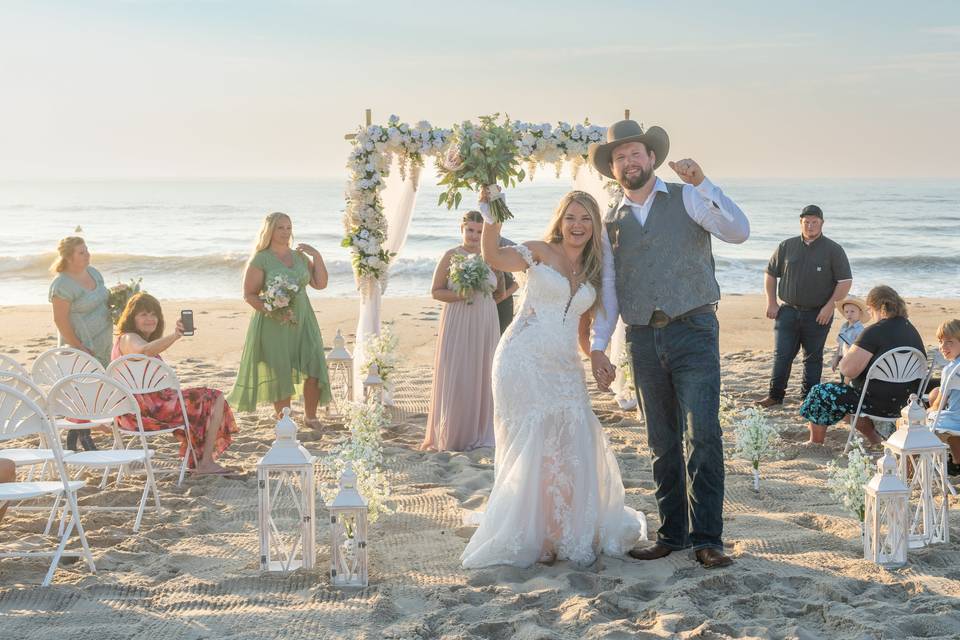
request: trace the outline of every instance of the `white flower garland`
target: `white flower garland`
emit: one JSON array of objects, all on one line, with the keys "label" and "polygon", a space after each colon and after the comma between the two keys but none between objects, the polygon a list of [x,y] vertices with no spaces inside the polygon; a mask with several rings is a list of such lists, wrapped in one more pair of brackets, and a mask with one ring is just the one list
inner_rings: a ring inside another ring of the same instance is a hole
[{"label": "white flower garland", "polygon": [[[433,127],[429,122],[422,121],[411,127],[392,114],[386,126],[375,124],[360,128],[355,137],[347,165],[350,175],[346,190],[346,205],[344,217],[345,237],[341,245],[351,249],[353,267],[359,285],[364,278],[374,278],[383,288],[393,255],[384,248],[387,235],[387,227],[380,195],[394,157],[398,158],[401,175],[421,170],[427,157],[441,160],[451,140],[452,130]],[[557,125],[514,122],[518,157],[528,165],[531,178],[537,165],[554,164],[558,175],[564,162],[571,162],[574,175],[586,163],[589,145],[604,140],[606,128],[585,122],[576,126],[561,121]]]},{"label": "white flower garland", "polygon": [[372,364],[376,364],[378,368],[378,374],[383,381],[385,390],[392,392],[394,388],[394,374],[400,362],[398,350],[399,338],[390,329],[388,325],[384,325],[379,335],[375,334],[370,334],[366,336],[364,343],[366,358],[362,370],[368,372]]},{"label": "white flower garland", "polygon": [[[357,477],[357,490],[368,502],[369,522],[375,522],[380,513],[392,513],[387,503],[391,492],[385,476],[380,466],[383,461],[381,430],[389,424],[389,419],[385,408],[381,404],[371,400],[367,402],[348,402],[345,408],[345,423],[351,435],[336,450],[323,460],[323,466],[331,471],[336,479],[342,475],[345,465],[350,462]],[[329,504],[336,497],[338,486],[322,488],[323,500]]]}]

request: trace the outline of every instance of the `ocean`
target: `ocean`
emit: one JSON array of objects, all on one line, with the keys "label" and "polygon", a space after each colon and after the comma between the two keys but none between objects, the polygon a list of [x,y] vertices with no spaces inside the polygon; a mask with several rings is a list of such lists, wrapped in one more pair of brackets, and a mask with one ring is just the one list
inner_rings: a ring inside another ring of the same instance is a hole
[{"label": "ocean", "polygon": [[[0,305],[45,303],[57,241],[68,234],[85,236],[94,266],[102,272],[108,285],[142,276],[144,288],[160,298],[241,299],[241,273],[266,213],[286,211],[293,220],[295,241],[313,244],[323,255],[330,272],[330,287],[321,292],[311,290],[312,298],[355,296],[348,250],[341,248],[344,180],[241,180],[47,181],[0,182]],[[799,233],[798,211],[806,204],[817,203],[825,210],[825,234],[843,245],[852,263],[855,293],[863,294],[873,285],[885,283],[907,296],[960,297],[960,184],[940,181],[717,179],[716,183],[744,209],[751,221],[752,237],[741,246],[714,241],[718,279],[725,293],[761,293],[765,263],[781,240]],[[436,205],[439,188],[428,178],[422,183],[408,240],[392,268],[386,296],[428,296],[435,263],[445,250],[458,243],[458,213]],[[505,226],[504,235],[516,241],[539,239],[558,199],[570,188],[570,181],[538,174],[537,179],[510,190],[510,207],[516,217]]]}]

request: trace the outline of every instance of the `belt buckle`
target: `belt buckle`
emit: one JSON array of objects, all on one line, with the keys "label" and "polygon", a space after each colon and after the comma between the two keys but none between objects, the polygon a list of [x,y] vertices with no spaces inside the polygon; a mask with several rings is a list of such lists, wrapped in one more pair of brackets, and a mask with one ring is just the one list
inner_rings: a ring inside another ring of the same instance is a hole
[{"label": "belt buckle", "polygon": [[660,309],[656,309],[651,316],[650,321],[650,326],[657,329],[661,329],[667,326],[670,322],[671,318]]}]

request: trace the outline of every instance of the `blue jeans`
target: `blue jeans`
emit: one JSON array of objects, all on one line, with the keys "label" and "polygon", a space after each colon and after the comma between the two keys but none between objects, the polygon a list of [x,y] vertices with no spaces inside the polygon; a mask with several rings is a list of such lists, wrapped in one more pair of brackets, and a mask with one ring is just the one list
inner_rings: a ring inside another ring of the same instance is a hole
[{"label": "blue jeans", "polygon": [[642,403],[653,461],[653,475],[661,524],[657,534],[657,543],[672,549],[722,548],[724,480],[725,473],[721,430],[719,421],[720,367],[718,339],[719,325],[715,313],[704,313],[677,320],[660,329],[644,326],[628,326],[626,338],[629,344],[638,396]]},{"label": "blue jeans", "polygon": [[775,337],[775,348],[773,370],[768,393],[770,397],[780,401],[784,398],[794,359],[802,346],[804,371],[800,394],[805,398],[812,387],[821,382],[824,346],[833,320],[825,325],[820,325],[816,320],[819,310],[803,311],[784,305],[780,309],[774,325]]}]

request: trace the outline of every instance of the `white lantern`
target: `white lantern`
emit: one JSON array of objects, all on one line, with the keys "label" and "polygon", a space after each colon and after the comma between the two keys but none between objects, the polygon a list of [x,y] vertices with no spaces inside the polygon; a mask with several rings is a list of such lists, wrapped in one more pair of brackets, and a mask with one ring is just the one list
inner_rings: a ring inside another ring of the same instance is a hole
[{"label": "white lantern", "polygon": [[327,409],[328,413],[342,413],[342,408],[346,402],[353,400],[353,358],[345,346],[345,341],[339,329],[334,339],[333,348],[326,358],[328,369],[332,400]]},{"label": "white lantern", "polygon": [[339,481],[339,490],[333,502],[329,507],[331,527],[330,573],[333,586],[342,587],[366,587],[368,583],[367,528],[368,505],[366,501],[357,489],[357,477],[348,461]]},{"label": "white lantern", "polygon": [[378,364],[371,364],[367,378],[363,381],[364,391],[364,399],[367,400],[373,398],[380,404],[383,400],[384,383],[379,374]]},{"label": "white lantern", "polygon": [[903,418],[899,427],[883,445],[897,457],[897,474],[911,491],[911,514],[909,548],[917,548],[930,544],[949,542],[948,510],[949,506],[948,486],[946,474],[946,460],[948,447],[926,426],[926,412],[919,402],[917,395],[912,394],[908,405],[902,412]]},{"label": "white lantern", "polygon": [[896,568],[905,565],[908,545],[910,517],[909,504],[910,491],[897,475],[897,461],[887,450],[884,455],[878,462],[878,473],[865,485],[864,558],[887,568]]},{"label": "white lantern", "polygon": [[260,565],[262,570],[288,572],[299,568],[312,569],[315,561],[315,493],[314,458],[296,439],[296,424],[289,418],[290,409],[286,406],[276,428],[276,439],[268,452],[257,464],[260,543]]}]

